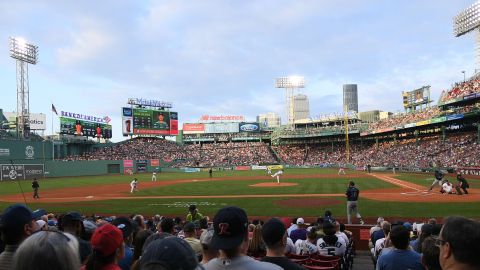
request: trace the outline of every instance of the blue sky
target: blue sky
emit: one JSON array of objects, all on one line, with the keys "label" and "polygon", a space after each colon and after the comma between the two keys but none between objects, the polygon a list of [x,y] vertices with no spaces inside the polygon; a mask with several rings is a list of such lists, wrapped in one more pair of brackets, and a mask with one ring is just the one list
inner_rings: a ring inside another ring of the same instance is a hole
[{"label": "blue sky", "polygon": [[[0,107],[7,111],[16,110],[15,62],[8,54],[8,36],[20,36],[38,45],[40,51],[39,64],[30,67],[30,104],[32,112],[46,113],[50,133],[50,105],[52,101],[59,110],[96,115],[107,115],[112,118],[114,141],[121,140],[120,108],[126,104],[127,98],[135,97],[171,101],[179,114],[180,122],[196,122],[203,114],[220,115],[245,115],[247,119],[254,120],[259,113],[278,112],[284,120],[284,92],[274,87],[274,78],[289,75],[304,75],[307,87],[301,92],[309,96],[311,116],[342,111],[342,84],[358,83],[360,111],[378,109],[396,112],[402,110],[401,92],[427,85],[432,85],[432,97],[437,100],[442,90],[447,89],[455,82],[463,80],[462,69],[469,75],[473,74],[475,39],[473,33],[456,39],[452,33],[452,17],[475,1],[462,0],[410,1],[376,0],[304,1],[300,0],[150,1],[16,1],[0,0],[0,97],[0,98]],[[57,131],[58,120],[53,120]]]}]

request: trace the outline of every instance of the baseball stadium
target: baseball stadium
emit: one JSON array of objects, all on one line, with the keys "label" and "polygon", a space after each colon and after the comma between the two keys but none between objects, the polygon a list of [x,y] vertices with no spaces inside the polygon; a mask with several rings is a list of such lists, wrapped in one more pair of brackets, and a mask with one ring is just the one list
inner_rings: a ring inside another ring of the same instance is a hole
[{"label": "baseball stadium", "polygon": [[[461,216],[466,220],[480,220],[480,73],[466,76],[460,81],[450,81],[451,87],[440,89],[421,85],[395,94],[404,111],[392,113],[380,103],[377,110],[359,111],[357,84],[343,84],[343,105],[337,112],[310,118],[306,96],[300,94],[309,78],[302,76],[280,76],[271,81],[271,86],[285,95],[285,111],[247,116],[227,112],[216,115],[209,109],[198,115],[189,115],[156,93],[154,98],[123,96],[114,105],[119,115],[104,116],[107,112],[83,106],[84,111],[75,112],[62,106],[62,101],[50,102],[48,109],[39,114],[30,113],[30,106],[37,101],[29,98],[29,71],[33,77],[39,56],[38,45],[27,43],[22,38],[10,37],[10,56],[16,62],[17,102],[16,112],[0,111],[0,224],[7,224],[11,207],[20,205],[45,213],[36,222],[47,228],[58,227],[63,217],[81,214],[82,230],[87,230],[86,220],[95,226],[93,233],[120,217],[128,217],[131,223],[156,233],[162,221],[169,218],[175,220],[179,235],[187,232],[194,210],[216,231],[215,221],[221,210],[233,206],[245,210],[253,234],[257,225],[276,217],[289,226],[309,225],[308,232],[321,228],[334,216],[333,222],[346,228],[350,242],[343,254],[334,254],[332,263],[319,252],[286,254],[289,259],[308,269],[371,269],[368,263],[358,261],[363,253],[379,269],[404,269],[400,268],[379,268],[384,262],[372,242],[372,228],[384,229],[384,222],[400,224],[411,230],[412,240],[418,238],[424,224],[440,225],[448,222],[450,216]],[[478,24],[472,25],[465,19],[473,11],[468,8],[454,19],[455,36],[460,36],[471,31],[478,32]],[[47,114],[51,114],[52,134],[45,135]],[[249,251],[248,256],[258,259],[271,253]],[[1,98],[0,107],[9,108],[15,101]],[[82,258],[81,265],[87,265],[91,257]],[[421,268],[426,269],[448,269],[442,261],[443,268]],[[194,268],[160,268],[163,269],[198,269]],[[478,12],[478,1],[473,7]],[[431,98],[440,92],[438,99]],[[207,255],[200,254],[199,261]]]}]

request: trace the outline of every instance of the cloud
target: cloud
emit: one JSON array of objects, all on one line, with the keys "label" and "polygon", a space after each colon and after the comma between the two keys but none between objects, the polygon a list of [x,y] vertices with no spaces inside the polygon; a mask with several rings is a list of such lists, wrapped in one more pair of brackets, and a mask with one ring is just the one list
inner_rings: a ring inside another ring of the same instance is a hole
[{"label": "cloud", "polygon": [[101,21],[91,18],[85,17],[78,20],[78,26],[70,31],[70,40],[69,45],[57,49],[57,61],[62,66],[67,66],[80,64],[97,59],[102,57],[103,53],[107,52],[113,45],[115,39],[111,32],[103,26]]}]

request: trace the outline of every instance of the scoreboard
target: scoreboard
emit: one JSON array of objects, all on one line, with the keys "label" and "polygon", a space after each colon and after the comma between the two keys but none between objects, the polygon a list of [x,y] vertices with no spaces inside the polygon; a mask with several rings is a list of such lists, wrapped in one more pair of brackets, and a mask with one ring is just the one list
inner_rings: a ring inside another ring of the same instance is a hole
[{"label": "scoreboard", "polygon": [[71,118],[64,117],[60,117],[60,133],[63,134],[79,136],[92,137],[110,139],[112,136],[112,129],[111,125],[107,124],[94,122],[83,120]]},{"label": "scoreboard", "polygon": [[124,136],[131,135],[178,135],[178,113],[169,111],[143,108],[132,108],[124,107],[122,110],[122,132]]},{"label": "scoreboard", "polygon": [[425,104],[427,104],[431,102],[430,97],[430,86],[424,86],[420,88],[412,91],[402,92],[403,104],[403,105],[405,109],[409,108],[414,109],[418,106]]}]

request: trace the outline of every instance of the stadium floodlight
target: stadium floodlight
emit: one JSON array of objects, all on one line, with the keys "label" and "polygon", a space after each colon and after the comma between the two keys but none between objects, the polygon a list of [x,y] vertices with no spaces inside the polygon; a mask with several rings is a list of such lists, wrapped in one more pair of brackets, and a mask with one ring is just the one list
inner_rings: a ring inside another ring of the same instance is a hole
[{"label": "stadium floodlight", "polygon": [[476,54],[477,68],[480,63],[480,1],[477,1],[469,7],[462,11],[456,16],[453,19],[453,30],[455,37],[459,37],[472,31],[475,31],[477,35]]},{"label": "stadium floodlight", "polygon": [[26,42],[25,39],[21,38],[9,37],[10,56],[16,60],[16,68],[17,90],[17,137],[26,138],[29,136],[29,114],[30,116],[29,107],[29,91],[28,68],[28,64],[36,65],[38,57],[38,46]]},{"label": "stadium floodlight", "polygon": [[303,76],[290,76],[286,77],[280,77],[275,79],[275,88],[281,88],[285,89],[286,101],[286,110],[287,120],[289,125],[293,125],[295,119],[294,96],[294,92],[299,88],[305,88],[305,81]]}]

